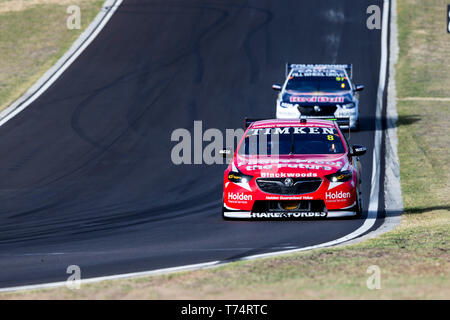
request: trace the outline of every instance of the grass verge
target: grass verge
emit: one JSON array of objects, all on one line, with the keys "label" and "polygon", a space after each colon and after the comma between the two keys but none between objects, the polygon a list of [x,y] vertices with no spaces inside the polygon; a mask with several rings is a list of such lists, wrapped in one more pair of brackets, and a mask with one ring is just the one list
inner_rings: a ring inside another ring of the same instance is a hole
[{"label": "grass verge", "polygon": [[[37,80],[67,51],[70,46],[93,19],[100,9],[105,0],[0,0],[0,111],[4,109],[19,97]],[[76,5],[80,7],[81,13],[81,29],[68,30],[66,21],[70,15],[65,11],[69,5]]]},{"label": "grass verge", "polygon": [[[401,225],[393,231],[374,239],[350,246],[311,251],[255,261],[238,262],[219,268],[152,277],[96,283],[82,286],[79,291],[62,288],[5,294],[0,295],[1,299],[450,299],[450,256],[449,252],[450,218],[448,146],[450,111],[448,102],[424,101],[398,101],[399,119],[398,125],[401,178],[405,212]],[[397,85],[399,97],[445,97],[450,83],[448,36],[445,32],[445,2],[438,0],[428,1],[398,0],[398,11],[400,56],[397,68]],[[381,290],[368,290],[366,283],[369,276],[366,269],[373,265],[379,266],[381,273]]]}]

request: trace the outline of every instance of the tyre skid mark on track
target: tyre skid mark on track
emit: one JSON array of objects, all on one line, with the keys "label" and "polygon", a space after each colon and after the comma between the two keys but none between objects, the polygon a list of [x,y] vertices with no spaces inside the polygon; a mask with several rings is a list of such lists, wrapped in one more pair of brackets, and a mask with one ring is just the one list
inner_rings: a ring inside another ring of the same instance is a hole
[{"label": "tyre skid mark on track", "polygon": [[[113,251],[106,251],[102,252],[94,251],[89,251],[87,252],[51,252],[29,253],[5,254],[0,254],[0,257],[9,257],[32,256],[39,256],[37,257],[46,256],[69,255],[71,256],[82,255],[90,255],[95,256],[104,254],[105,255],[109,255]],[[193,248],[180,248],[179,251],[182,252],[207,252],[228,251],[251,250],[258,250],[261,248],[243,247],[234,247],[232,248],[201,248],[197,249]],[[267,247],[266,250],[281,250],[294,249],[299,247],[293,246],[277,246],[275,247]]]},{"label": "tyre skid mark on track", "polygon": [[[17,229],[13,226],[5,225],[0,228],[0,244],[42,240],[54,234],[63,234],[82,235],[91,234],[101,231],[109,231],[113,232],[119,228],[127,228],[151,222],[155,223],[168,221],[190,214],[190,215],[201,214],[202,211],[216,207],[217,203],[203,203],[200,201],[208,192],[198,195],[199,202],[202,206],[185,208],[182,204],[175,206],[171,204],[166,205],[155,208],[152,208],[152,215],[148,214],[149,210],[133,211],[129,212],[122,210],[113,214],[110,209],[104,209],[105,216],[91,218],[88,216],[84,219],[80,219],[80,217],[76,217],[68,221],[67,218],[61,220],[42,221],[40,225],[32,224],[27,227],[22,224],[20,230],[20,234],[11,235],[8,231]],[[167,215],[166,212],[172,212],[174,208],[178,210],[178,214]],[[98,213],[100,209],[95,209]],[[76,225],[77,229],[72,228]]]}]

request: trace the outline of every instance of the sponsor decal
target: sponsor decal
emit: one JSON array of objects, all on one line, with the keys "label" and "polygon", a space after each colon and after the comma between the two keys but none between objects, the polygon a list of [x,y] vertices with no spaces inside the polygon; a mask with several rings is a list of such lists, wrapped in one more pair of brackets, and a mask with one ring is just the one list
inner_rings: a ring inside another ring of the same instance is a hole
[{"label": "sponsor decal", "polygon": [[[250,129],[247,136],[264,135],[290,134],[290,127],[269,127],[267,128],[254,128]],[[300,127],[293,127],[293,134],[324,134],[329,135],[335,134],[334,128],[326,127],[310,127],[302,126]]]},{"label": "sponsor decal", "polygon": [[252,212],[250,215],[251,218],[309,218],[326,217],[328,213],[324,212]]},{"label": "sponsor decal", "polygon": [[356,108],[352,109],[342,109],[342,108],[337,110],[337,113],[334,114],[338,117],[343,117],[350,116],[356,113]]},{"label": "sponsor decal", "polygon": [[333,165],[339,167],[343,166],[343,162],[339,161],[325,161],[317,160],[295,159],[259,159],[251,160],[244,162],[240,162],[239,161],[238,166],[247,165],[255,165],[274,164],[285,163],[289,164],[296,163],[305,163],[309,164],[326,165]]},{"label": "sponsor decal", "polygon": [[[242,167],[245,166],[245,169],[249,171],[262,170],[273,171],[277,169],[287,168],[288,169],[294,169],[317,170],[324,170],[328,171],[333,170],[333,167],[341,168],[344,164],[342,161],[320,161],[300,159],[256,159],[238,163],[238,167]],[[317,172],[297,172],[293,173],[275,172],[261,172],[261,177],[266,178],[285,178],[292,177],[290,178],[309,177],[317,177]]]},{"label": "sponsor decal", "polygon": [[280,107],[285,108],[289,108],[294,106],[294,104],[283,102],[281,102],[280,105]]},{"label": "sponsor decal", "polygon": [[349,192],[341,192],[343,191],[337,192],[337,191],[335,192],[326,192],[325,195],[325,199],[328,200],[346,199],[350,198],[351,197],[351,193]]},{"label": "sponsor decal", "polygon": [[313,197],[311,196],[283,196],[269,195],[271,196],[266,196],[266,200],[303,200],[313,200]]},{"label": "sponsor decal", "polygon": [[[251,129],[260,129],[271,128],[284,127],[289,126],[294,128],[297,127],[315,127],[326,128],[330,128],[332,129],[333,127],[327,124],[319,123],[308,123],[307,125],[299,123],[293,123],[295,124],[283,122],[283,120],[278,118],[277,123],[272,123],[266,124],[268,123],[254,125]],[[289,121],[291,120],[287,119],[285,120]]]},{"label": "sponsor decal", "polygon": [[332,167],[328,166],[315,165],[295,164],[283,164],[280,163],[275,165],[268,164],[270,165],[247,165],[245,169],[248,171],[261,170],[269,170],[285,168],[298,169],[320,170],[328,170],[326,171],[332,170]]},{"label": "sponsor decal", "polygon": [[345,77],[345,73],[339,70],[325,70],[323,71],[315,69],[307,69],[303,72],[299,71],[293,72],[291,76],[294,77],[313,77],[311,76],[318,77]]},{"label": "sponsor decal", "polygon": [[228,175],[228,179],[231,180],[240,180],[241,178],[241,176],[237,176],[236,174],[231,173]]},{"label": "sponsor decal", "polygon": [[290,118],[294,117],[294,119],[297,119],[299,115],[299,113],[297,109],[288,109],[284,110],[282,109],[278,109],[277,112],[278,116],[276,117],[281,118]]},{"label": "sponsor decal", "polygon": [[247,195],[243,193],[235,193],[229,192],[228,195],[228,200],[241,201],[251,201],[252,199],[252,195]]},{"label": "sponsor decal", "polygon": [[306,173],[305,172],[301,173],[298,172],[294,173],[280,173],[276,172],[276,173],[265,172],[261,172],[261,177],[264,178],[291,178],[310,177],[317,177],[317,173],[310,172]]},{"label": "sponsor decal", "polygon": [[337,97],[317,96],[308,97],[302,96],[291,96],[289,100],[292,103],[316,103],[314,102],[323,103],[343,103],[344,101],[344,97],[336,96]]}]

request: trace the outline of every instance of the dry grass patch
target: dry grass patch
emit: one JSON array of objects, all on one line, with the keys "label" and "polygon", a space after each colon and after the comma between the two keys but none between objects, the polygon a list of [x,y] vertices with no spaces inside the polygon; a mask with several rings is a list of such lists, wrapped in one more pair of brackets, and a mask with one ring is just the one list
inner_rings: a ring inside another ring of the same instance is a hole
[{"label": "dry grass patch", "polygon": [[[417,213],[435,208],[450,208],[450,199],[448,195],[450,191],[450,153],[448,147],[448,138],[450,134],[450,103],[446,102],[410,101],[400,101],[398,105],[400,124],[398,129],[399,137],[399,152],[404,203],[406,209]],[[402,119],[413,119],[411,124],[403,124]]]},{"label": "dry grass patch", "polygon": [[446,21],[446,10],[448,1],[444,0],[402,0],[398,1],[398,19],[399,29],[400,57],[397,68],[397,88],[399,97],[448,97],[450,94],[448,90],[450,86],[450,45],[449,36],[446,31],[445,25]]},{"label": "dry grass patch", "polygon": [[[0,112],[24,93],[32,84],[60,58],[100,10],[104,0],[75,0],[71,1],[49,0],[31,0],[27,1],[21,0],[2,0],[0,4],[0,58],[0,107]],[[66,21],[68,16],[66,10],[69,3],[79,5],[81,10],[81,30],[67,30]]]},{"label": "dry grass patch", "polygon": [[0,0],[0,13],[3,13],[17,11],[22,11],[35,6],[40,5],[49,5],[47,4],[56,5],[62,5],[66,6],[73,5],[79,5],[84,0]]}]

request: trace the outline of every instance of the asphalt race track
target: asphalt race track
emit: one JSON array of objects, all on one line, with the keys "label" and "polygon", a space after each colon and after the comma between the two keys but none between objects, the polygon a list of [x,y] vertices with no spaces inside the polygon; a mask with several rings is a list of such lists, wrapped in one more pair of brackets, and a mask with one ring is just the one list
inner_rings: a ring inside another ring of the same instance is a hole
[{"label": "asphalt race track", "polygon": [[[271,88],[272,83],[283,82],[285,62],[308,63],[353,63],[355,83],[366,85],[360,100],[361,132],[351,133],[350,143],[367,145],[368,153],[362,157],[364,204],[368,205],[372,170],[376,101],[380,63],[381,30],[366,29],[367,6],[377,4],[382,8],[382,1],[226,1],[161,1],[125,0],[115,14],[95,40],[57,81],[31,105],[0,128],[0,288],[66,280],[66,267],[74,264],[81,267],[83,278],[156,269],[217,260],[227,261],[254,254],[319,244],[345,236],[361,226],[367,213],[361,219],[285,221],[223,221],[221,217],[222,178],[226,165],[173,165],[170,155],[175,142],[169,140],[174,129],[183,128],[193,131],[194,120],[202,120],[203,129],[241,128],[245,117],[274,117],[276,94]],[[380,210],[375,228],[381,224],[384,213]]]}]

